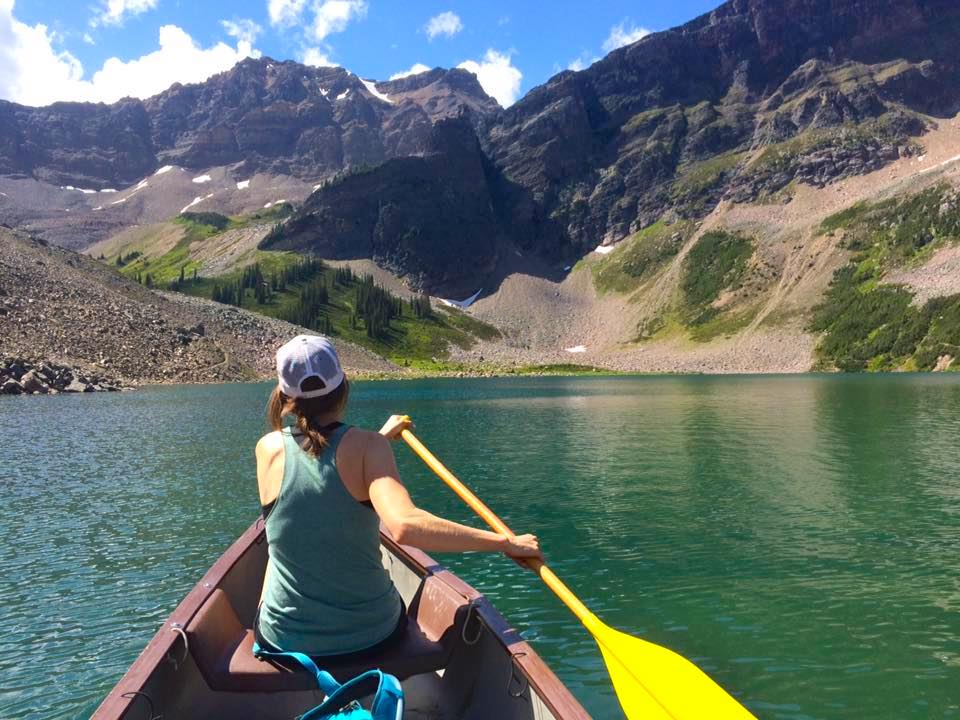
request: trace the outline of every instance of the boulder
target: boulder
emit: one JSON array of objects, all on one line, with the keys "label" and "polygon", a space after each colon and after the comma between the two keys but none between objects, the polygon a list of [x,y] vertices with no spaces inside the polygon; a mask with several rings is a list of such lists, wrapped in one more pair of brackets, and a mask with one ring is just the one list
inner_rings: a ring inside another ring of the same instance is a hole
[{"label": "boulder", "polygon": [[70,393],[81,393],[85,391],[87,386],[75,379],[70,382],[64,389],[63,392]]},{"label": "boulder", "polygon": [[32,370],[22,375],[24,376],[20,379],[20,383],[25,391],[31,393],[45,393],[47,390],[47,386],[42,380],[39,374],[36,371]]},{"label": "boulder", "polygon": [[0,394],[21,394],[23,391],[23,387],[17,380],[10,378],[3,382],[0,386]]}]

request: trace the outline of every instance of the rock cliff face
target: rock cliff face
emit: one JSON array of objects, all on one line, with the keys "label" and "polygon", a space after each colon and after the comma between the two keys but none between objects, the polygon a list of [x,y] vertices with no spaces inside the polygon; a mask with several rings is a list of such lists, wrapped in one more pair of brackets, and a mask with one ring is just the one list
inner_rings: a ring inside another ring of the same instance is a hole
[{"label": "rock cliff face", "polygon": [[286,224],[281,233],[269,236],[261,246],[265,249],[296,249],[332,259],[371,258],[381,266],[406,279],[412,286],[453,297],[465,297],[474,293],[496,263],[501,234],[489,190],[488,167],[470,123],[462,118],[441,120],[432,128],[422,156],[392,159],[377,167],[351,172],[331,182],[308,198],[296,217]]},{"label": "rock cliff face", "polygon": [[[485,117],[477,134],[489,163],[487,191],[502,235],[550,260],[566,263],[601,244],[617,241],[665,216],[702,217],[724,198],[740,203],[764,199],[788,202],[794,182],[821,187],[839,179],[868,172],[919,150],[911,138],[924,134],[935,116],[951,116],[960,110],[960,46],[952,40],[960,34],[960,5],[946,0],[734,0],[682,27],[656,34],[612,53],[583,72],[562,72],[503,112]],[[441,244],[430,255],[403,253],[397,243],[384,256],[392,269],[420,278],[427,289],[450,289],[448,268],[418,262],[461,250],[458,245]],[[302,213],[313,214],[313,207],[342,203],[347,187],[321,189]],[[476,268],[472,285],[483,284],[482,271],[495,261],[493,245],[472,248]],[[389,169],[392,184],[419,183],[420,165],[399,164]],[[309,247],[306,219],[290,237],[288,247]],[[427,213],[415,225],[424,236],[439,226]],[[373,206],[357,221],[372,226],[379,210]],[[341,231],[327,225],[325,245]]]},{"label": "rock cliff face", "polygon": [[495,101],[485,94],[473,75],[462,70],[437,69],[406,79],[379,84],[361,79],[341,68],[311,68],[292,62],[249,59],[201,84],[174,87],[146,101],[124,100],[114,105],[63,103],[37,109],[0,101],[0,175],[32,177],[55,184],[95,189],[123,187],[135,183],[166,163],[199,170],[228,164],[247,176],[260,172],[291,175],[303,179],[321,179],[349,166],[381,163],[392,157],[421,153],[433,121],[465,111],[478,119],[499,109]]},{"label": "rock cliff face", "polygon": [[653,35],[612,53],[581,73],[563,72],[485,125],[483,145],[505,179],[521,192],[504,191],[514,227],[523,228],[522,236],[552,254],[566,247],[575,254],[602,242],[615,241],[648,224],[669,209],[697,216],[727,193],[740,200],[775,193],[796,180],[820,185],[845,175],[867,171],[911,151],[908,137],[922,133],[926,122],[917,115],[953,116],[960,108],[960,5],[949,0],[734,0],[682,27]]},{"label": "rock cliff face", "polygon": [[0,174],[18,177],[31,177],[56,185],[68,184],[85,188],[121,187],[134,182],[156,169],[155,148],[152,141],[150,119],[142,103],[134,100],[125,100],[113,105],[72,103],[57,103],[48,107],[29,108],[0,100]]}]

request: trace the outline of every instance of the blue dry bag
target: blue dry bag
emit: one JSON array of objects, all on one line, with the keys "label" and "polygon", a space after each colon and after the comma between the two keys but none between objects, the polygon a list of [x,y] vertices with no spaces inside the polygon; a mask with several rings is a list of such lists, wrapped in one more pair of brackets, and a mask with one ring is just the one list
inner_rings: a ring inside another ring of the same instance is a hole
[{"label": "blue dry bag", "polygon": [[[256,658],[289,658],[296,661],[306,670],[315,676],[319,688],[326,696],[324,702],[300,716],[300,720],[401,720],[404,707],[404,697],[402,688],[397,678],[378,670],[370,670],[342,684],[338,683],[329,673],[319,669],[310,656],[295,652],[267,652],[254,642],[253,653]],[[374,697],[369,710],[362,707],[359,700],[370,695]]]}]

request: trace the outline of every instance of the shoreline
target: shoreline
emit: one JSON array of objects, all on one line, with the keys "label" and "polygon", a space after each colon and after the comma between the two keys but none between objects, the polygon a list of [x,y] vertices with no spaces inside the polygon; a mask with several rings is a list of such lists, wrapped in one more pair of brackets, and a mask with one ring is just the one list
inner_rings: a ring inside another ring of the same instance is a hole
[{"label": "shoreline", "polygon": [[[493,365],[485,366],[452,364],[446,367],[408,367],[398,366],[398,370],[384,371],[356,370],[346,366],[347,376],[353,381],[369,382],[410,381],[434,379],[482,379],[550,377],[627,377],[640,378],[697,377],[740,378],[762,377],[829,376],[843,377],[850,376],[879,377],[888,375],[931,376],[958,373],[960,368],[949,368],[939,371],[900,370],[887,372],[862,372],[858,373],[819,370],[815,368],[800,372],[724,372],[619,370],[587,365],[558,363],[554,364],[511,366]],[[116,386],[102,389],[97,392],[120,390],[127,392],[144,388],[190,386],[211,386],[253,383],[266,383],[275,380],[273,373],[256,377],[229,379],[212,379],[208,381],[181,381],[173,379],[158,382],[125,378]],[[91,390],[84,392],[23,392],[8,395],[24,397],[37,395],[88,394]]]}]

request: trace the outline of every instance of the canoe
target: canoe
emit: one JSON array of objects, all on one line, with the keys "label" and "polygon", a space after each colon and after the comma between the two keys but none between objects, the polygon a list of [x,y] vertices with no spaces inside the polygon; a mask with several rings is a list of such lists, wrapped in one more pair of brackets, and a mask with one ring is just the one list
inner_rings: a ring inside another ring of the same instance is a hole
[{"label": "canoe", "polygon": [[[268,557],[262,521],[254,523],[217,561],[178,606],[93,715],[94,720],[202,718],[253,718],[290,720],[323,700],[312,676],[252,657],[252,625]],[[381,558],[409,609],[408,633],[400,643],[370,665],[398,676],[405,690],[406,717],[421,720],[585,720],[590,717],[560,680],[485,597],[421,551],[397,543],[381,529]],[[369,668],[355,665],[324,667],[341,682]]]}]

